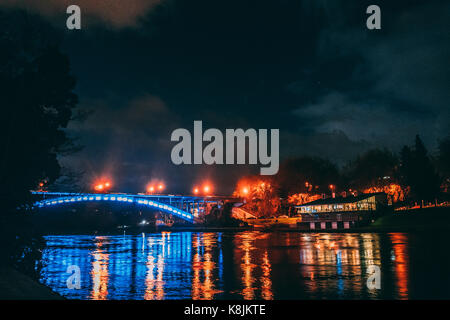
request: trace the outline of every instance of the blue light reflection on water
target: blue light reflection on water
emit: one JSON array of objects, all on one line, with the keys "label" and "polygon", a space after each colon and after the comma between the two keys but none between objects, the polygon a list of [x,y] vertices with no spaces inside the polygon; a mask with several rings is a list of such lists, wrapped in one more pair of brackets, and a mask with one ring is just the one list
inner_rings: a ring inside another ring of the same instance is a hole
[{"label": "blue light reflection on water", "polygon": [[[348,299],[409,298],[409,284],[407,264],[409,263],[408,238],[404,235],[393,235],[380,239],[379,234],[327,234],[269,233],[248,231],[237,233],[165,232],[133,235],[99,236],[79,235],[45,236],[46,246],[42,253],[41,282],[67,298],[80,299],[255,299]],[[372,263],[383,268],[383,282],[393,285],[383,285],[383,290],[371,290],[366,287],[367,269]],[[81,271],[81,289],[69,289],[66,282],[70,275],[66,271],[70,265],[78,265]],[[391,251],[399,258],[394,261],[390,258]]]},{"label": "blue light reflection on water", "polygon": [[[50,287],[67,298],[88,299],[179,299],[202,293],[206,295],[202,298],[211,298],[212,286],[212,272],[215,267],[211,254],[212,247],[216,247],[217,234],[205,234],[201,236],[195,233],[186,232],[182,233],[162,233],[154,234],[107,236],[45,236],[46,248],[43,252],[42,261],[44,266],[41,272],[40,282]],[[70,265],[78,265],[81,271],[81,289],[77,290],[67,288],[66,282],[70,275],[66,271]],[[198,293],[193,286],[204,286]],[[218,273],[222,274],[222,264],[218,264]],[[220,276],[217,284],[221,283]]]}]

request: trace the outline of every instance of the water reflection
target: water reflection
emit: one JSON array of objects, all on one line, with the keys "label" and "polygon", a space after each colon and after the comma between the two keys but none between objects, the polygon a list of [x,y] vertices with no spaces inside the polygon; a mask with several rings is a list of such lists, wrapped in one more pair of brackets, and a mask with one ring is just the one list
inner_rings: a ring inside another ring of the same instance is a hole
[{"label": "water reflection", "polygon": [[[250,232],[236,235],[234,241],[236,249],[235,252],[236,257],[239,261],[242,285],[243,287],[239,292],[243,299],[250,300],[257,298],[268,299],[273,299],[272,284],[270,277],[271,266],[267,249],[267,240],[269,236],[269,233]],[[264,245],[260,247],[258,243],[264,243]]]},{"label": "water reflection", "polygon": [[[103,299],[320,299],[344,299],[410,298],[409,286],[410,276],[409,238],[407,234],[348,234],[269,233],[257,232],[223,233],[164,232],[151,234],[113,236],[47,236],[42,258],[42,269],[40,281],[68,298],[104,300]],[[368,276],[367,269],[372,265],[378,265],[382,271],[382,290],[368,289],[366,283]],[[81,290],[67,289],[66,282],[69,275],[66,271],[69,265],[78,265],[81,270]]]},{"label": "water reflection", "polygon": [[91,299],[98,300],[106,300],[108,293],[108,266],[109,254],[105,253],[102,247],[108,240],[104,237],[96,237],[95,240],[95,244],[97,248],[92,254],[94,258],[92,265],[92,269],[91,273],[93,286],[92,285]]},{"label": "water reflection", "polygon": [[408,241],[408,237],[404,234],[393,233],[389,235],[390,238],[393,245],[393,254],[392,258],[395,262],[394,267],[395,272],[395,276],[397,280],[396,283],[400,299],[408,299],[408,288],[409,258],[407,249]]},{"label": "water reflection", "polygon": [[271,277],[270,279],[271,266],[270,262],[268,258],[268,254],[267,250],[264,252],[263,259],[261,268],[263,273],[261,279],[262,294],[262,298],[266,300],[272,300],[273,298],[272,285]]},{"label": "water reflection", "polygon": [[192,238],[192,247],[194,248],[194,252],[192,267],[193,271],[192,288],[192,299],[197,300],[197,299],[210,300],[214,298],[214,296],[222,291],[216,288],[218,280],[217,264],[215,264],[217,251],[213,249],[217,248],[218,239],[216,234],[212,233],[204,233],[200,234],[194,234]]},{"label": "water reflection", "polygon": [[[149,300],[160,300],[164,298],[164,284],[163,277],[164,267],[164,263],[166,243],[166,239],[170,239],[170,233],[165,233],[165,232],[161,234],[161,242],[156,242],[154,238],[149,237],[147,241],[148,241],[148,251],[146,263],[147,268],[145,282],[145,290],[144,299]],[[145,243],[145,233],[142,236],[143,241],[142,246],[142,250],[144,253],[146,248]],[[166,246],[168,247],[167,251],[170,252],[170,246]],[[154,252],[157,252],[156,257],[154,256]]]}]

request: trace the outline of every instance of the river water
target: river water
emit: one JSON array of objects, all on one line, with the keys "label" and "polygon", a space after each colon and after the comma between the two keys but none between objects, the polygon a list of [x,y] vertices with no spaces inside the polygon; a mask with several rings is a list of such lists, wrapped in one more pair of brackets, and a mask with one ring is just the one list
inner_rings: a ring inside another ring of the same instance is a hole
[{"label": "river water", "polygon": [[[40,263],[40,281],[65,297],[72,299],[281,299],[419,299],[426,298],[441,299],[450,299],[450,256],[448,248],[449,240],[447,234],[367,233],[314,233],[245,231],[236,233],[204,232],[168,232],[131,235],[100,236],[82,235],[46,236]],[[67,271],[70,266],[80,270],[80,289],[73,288],[74,280]],[[367,280],[373,274],[371,285],[367,286]],[[378,280],[377,267],[380,271]]]}]

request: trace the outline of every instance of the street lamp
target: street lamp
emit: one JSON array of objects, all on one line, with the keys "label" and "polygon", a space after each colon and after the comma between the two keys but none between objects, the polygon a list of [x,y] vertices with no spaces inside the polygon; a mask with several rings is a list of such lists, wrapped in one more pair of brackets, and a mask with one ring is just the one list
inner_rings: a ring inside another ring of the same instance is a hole
[{"label": "street lamp", "polygon": [[335,198],[335,186],[332,184],[330,184],[329,187],[332,193],[332,198]]}]

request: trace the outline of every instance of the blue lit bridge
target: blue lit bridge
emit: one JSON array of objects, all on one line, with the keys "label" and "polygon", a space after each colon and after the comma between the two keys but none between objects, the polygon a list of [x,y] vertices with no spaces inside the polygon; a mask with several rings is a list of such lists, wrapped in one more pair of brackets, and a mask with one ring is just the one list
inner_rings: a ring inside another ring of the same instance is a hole
[{"label": "blue lit bridge", "polygon": [[34,207],[43,208],[85,202],[111,202],[142,206],[157,210],[172,215],[190,223],[194,222],[195,217],[202,213],[207,215],[207,208],[216,205],[221,206],[226,200],[237,200],[237,198],[210,196],[203,196],[159,195],[132,194],[110,193],[106,194],[92,193],[73,193],[51,192],[32,191],[32,194],[40,200],[34,203]]}]

